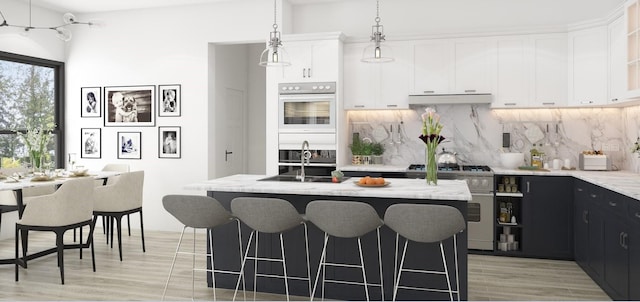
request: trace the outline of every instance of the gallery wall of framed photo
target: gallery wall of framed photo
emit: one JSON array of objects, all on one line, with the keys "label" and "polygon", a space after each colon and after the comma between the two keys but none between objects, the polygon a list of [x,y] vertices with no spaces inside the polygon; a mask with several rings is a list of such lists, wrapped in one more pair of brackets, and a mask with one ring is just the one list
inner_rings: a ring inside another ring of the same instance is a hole
[{"label": "gallery wall of framed photo", "polygon": [[[156,126],[156,119],[181,117],[181,111],[182,103],[181,84],[164,84],[162,85],[104,86],[105,87],[93,86],[81,87],[81,97],[80,101],[81,113],[80,118],[101,118],[103,122],[103,127],[122,127],[122,129],[117,129],[115,137],[103,137],[103,128],[81,128],[81,158],[92,159],[101,159],[103,148],[117,148],[117,159],[142,159],[143,133],[138,127],[157,127],[157,149],[158,158],[181,159],[182,134],[180,126]],[[154,145],[146,143],[145,148]]]}]

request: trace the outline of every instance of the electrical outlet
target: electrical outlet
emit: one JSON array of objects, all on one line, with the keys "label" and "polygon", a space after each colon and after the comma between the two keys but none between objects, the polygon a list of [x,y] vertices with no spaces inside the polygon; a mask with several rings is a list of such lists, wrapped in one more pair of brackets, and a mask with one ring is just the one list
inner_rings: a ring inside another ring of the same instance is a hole
[{"label": "electrical outlet", "polygon": [[620,151],[620,148],[618,143],[614,142],[609,144],[609,151]]},{"label": "electrical outlet", "polygon": [[610,149],[610,147],[611,149],[610,144],[606,143],[603,143],[601,146],[601,150],[606,152],[607,151],[611,151]]}]

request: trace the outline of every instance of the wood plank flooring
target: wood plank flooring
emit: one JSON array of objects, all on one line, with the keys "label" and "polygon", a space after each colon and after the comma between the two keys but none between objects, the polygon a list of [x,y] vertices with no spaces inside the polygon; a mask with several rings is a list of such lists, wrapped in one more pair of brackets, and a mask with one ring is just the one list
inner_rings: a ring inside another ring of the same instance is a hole
[{"label": "wood plank flooring", "polygon": [[[179,235],[175,232],[145,231],[146,253],[142,253],[139,230],[132,230],[132,236],[123,236],[123,261],[119,262],[117,246],[112,249],[107,246],[101,228],[96,228],[96,273],[92,271],[90,252],[85,250],[83,260],[79,259],[77,250],[65,250],[65,285],[61,285],[55,254],[31,261],[27,269],[20,269],[20,282],[14,282],[14,265],[0,265],[0,300],[160,300]],[[542,260],[478,255],[469,255],[469,300],[496,300],[611,300],[573,261]],[[165,300],[176,301],[191,300],[191,257],[180,254]],[[54,246],[54,238],[48,233],[31,232],[29,251],[36,251]],[[200,273],[196,275],[195,300],[213,300],[212,289],[206,288],[204,274]],[[14,240],[0,240],[0,258],[14,257]],[[217,289],[217,300],[231,300],[233,291]],[[257,294],[257,300],[286,300],[283,295]],[[204,252],[204,232],[198,232],[195,247]],[[184,235],[183,248],[190,249],[193,245],[192,232]],[[204,257],[196,257],[196,266],[204,267]],[[305,297],[292,297],[292,300],[309,300]],[[65,240],[71,242],[71,232],[67,233]],[[247,292],[247,299],[252,300],[252,294]],[[243,301],[241,294],[238,300]]]}]

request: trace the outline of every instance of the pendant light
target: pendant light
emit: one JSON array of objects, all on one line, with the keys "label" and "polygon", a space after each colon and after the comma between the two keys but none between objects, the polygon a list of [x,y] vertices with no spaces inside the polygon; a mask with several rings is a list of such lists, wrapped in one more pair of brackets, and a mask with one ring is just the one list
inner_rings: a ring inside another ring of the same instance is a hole
[{"label": "pendant light", "polygon": [[383,63],[395,61],[393,60],[391,48],[381,44],[381,42],[385,41],[384,28],[380,23],[379,10],[379,0],[376,0],[377,6],[376,18],[375,19],[376,24],[372,26],[371,44],[364,49],[363,53],[362,62],[371,63]]},{"label": "pendant light", "polygon": [[282,45],[280,32],[278,30],[278,26],[276,20],[276,0],[274,0],[274,17],[273,30],[270,34],[268,45],[262,53],[260,57],[259,65],[264,67],[279,66],[289,66],[292,64],[287,61],[288,55],[286,51]]}]

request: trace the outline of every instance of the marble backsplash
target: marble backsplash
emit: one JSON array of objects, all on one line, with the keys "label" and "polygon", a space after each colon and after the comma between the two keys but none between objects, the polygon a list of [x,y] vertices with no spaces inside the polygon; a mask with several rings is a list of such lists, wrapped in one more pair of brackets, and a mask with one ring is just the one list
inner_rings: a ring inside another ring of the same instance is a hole
[{"label": "marble backsplash", "polygon": [[[463,164],[478,164],[500,166],[499,154],[502,147],[503,133],[509,133],[511,138],[510,152],[524,152],[528,162],[531,148],[535,148],[544,152],[549,163],[554,159],[570,159],[572,166],[577,166],[578,154],[585,150],[602,150],[611,157],[614,168],[639,172],[640,162],[637,155],[630,152],[631,147],[640,134],[640,106],[624,108],[578,108],[548,109],[492,109],[487,105],[432,105],[441,116],[441,122],[444,126],[441,134],[447,139],[439,145],[449,151],[457,152],[458,161]],[[359,133],[360,137],[383,143],[385,150],[383,158],[385,164],[394,165],[405,165],[425,162],[424,143],[418,138],[421,133],[421,114],[427,106],[403,110],[348,111],[348,119],[351,133]]]}]

